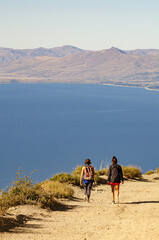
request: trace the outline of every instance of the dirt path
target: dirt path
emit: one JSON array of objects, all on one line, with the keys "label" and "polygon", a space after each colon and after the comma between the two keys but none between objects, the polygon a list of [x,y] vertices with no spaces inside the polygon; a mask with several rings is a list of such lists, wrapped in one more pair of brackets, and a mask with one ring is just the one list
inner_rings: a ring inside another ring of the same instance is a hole
[{"label": "dirt path", "polygon": [[107,239],[112,240],[159,240],[159,180],[150,182],[144,181],[127,181],[121,186],[120,197],[120,204],[113,205],[111,202],[111,197],[110,186],[103,185],[93,189],[90,203],[83,202],[83,192],[78,188],[75,189],[75,195],[76,199],[73,201],[68,201],[64,202],[68,205],[68,210],[51,212],[34,206],[23,206],[10,209],[10,215],[6,217],[12,216],[12,214],[22,214],[28,217],[26,223],[21,226],[10,229],[10,232],[0,233],[0,240],[46,240],[103,240]]}]

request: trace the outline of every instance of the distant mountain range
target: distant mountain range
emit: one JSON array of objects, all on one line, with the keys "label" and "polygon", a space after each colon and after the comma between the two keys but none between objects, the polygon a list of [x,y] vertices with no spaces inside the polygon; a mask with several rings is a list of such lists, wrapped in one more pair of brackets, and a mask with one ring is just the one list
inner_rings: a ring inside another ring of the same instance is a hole
[{"label": "distant mountain range", "polygon": [[66,45],[68,46],[46,49],[47,48],[27,49],[21,50],[23,49],[0,48],[0,83],[12,83],[16,82],[31,83],[31,82],[38,83],[38,82],[45,83],[80,83],[103,84],[109,84],[127,86],[134,86],[155,89],[159,89],[159,49],[146,49],[128,50],[126,51],[113,47],[109,49],[97,51],[91,51],[80,49],[76,47]]}]

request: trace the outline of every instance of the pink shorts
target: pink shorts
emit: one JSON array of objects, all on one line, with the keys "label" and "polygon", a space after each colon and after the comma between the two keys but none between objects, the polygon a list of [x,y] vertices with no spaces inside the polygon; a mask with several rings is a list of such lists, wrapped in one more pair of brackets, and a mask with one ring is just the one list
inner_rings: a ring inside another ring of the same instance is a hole
[{"label": "pink shorts", "polygon": [[120,185],[120,183],[111,183],[110,181],[110,185],[115,186],[116,185]]}]

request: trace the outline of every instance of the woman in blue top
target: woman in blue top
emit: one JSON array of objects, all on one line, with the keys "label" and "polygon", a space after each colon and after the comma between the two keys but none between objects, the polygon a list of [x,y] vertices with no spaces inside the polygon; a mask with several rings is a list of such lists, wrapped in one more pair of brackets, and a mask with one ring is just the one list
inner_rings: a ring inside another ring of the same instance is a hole
[{"label": "woman in blue top", "polygon": [[82,185],[82,181],[83,179],[84,187],[84,201],[88,200],[89,203],[90,198],[92,185],[94,181],[94,177],[95,173],[94,168],[95,167],[91,166],[91,162],[90,159],[86,159],[85,161],[85,165],[87,165],[82,168],[82,170],[80,180],[80,185]]}]

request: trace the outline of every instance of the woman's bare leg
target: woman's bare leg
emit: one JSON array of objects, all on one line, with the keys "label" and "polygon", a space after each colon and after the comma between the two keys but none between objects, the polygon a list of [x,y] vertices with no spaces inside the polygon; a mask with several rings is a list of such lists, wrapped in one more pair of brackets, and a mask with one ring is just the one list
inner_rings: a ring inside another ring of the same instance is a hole
[{"label": "woman's bare leg", "polygon": [[112,202],[114,203],[115,202],[114,199],[114,187],[115,186],[111,185],[112,197]]},{"label": "woman's bare leg", "polygon": [[119,185],[116,185],[116,198],[118,204],[119,202]]}]

